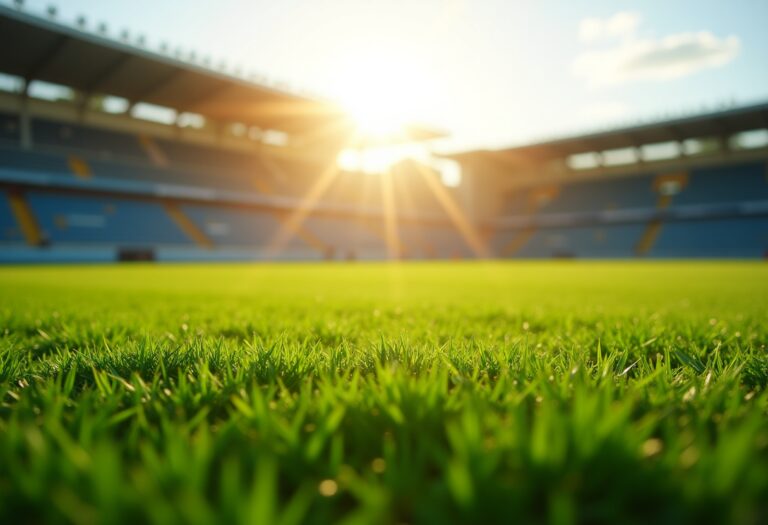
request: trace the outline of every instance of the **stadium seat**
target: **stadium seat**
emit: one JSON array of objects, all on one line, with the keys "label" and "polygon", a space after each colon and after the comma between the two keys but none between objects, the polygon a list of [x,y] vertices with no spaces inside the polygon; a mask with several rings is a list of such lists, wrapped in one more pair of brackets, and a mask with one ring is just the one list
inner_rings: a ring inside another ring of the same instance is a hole
[{"label": "stadium seat", "polygon": [[67,163],[67,157],[63,154],[42,153],[37,151],[27,151],[16,148],[11,149],[3,147],[0,151],[0,169],[7,169],[24,172],[40,172],[50,175],[70,176],[72,174]]},{"label": "stadium seat", "polygon": [[636,208],[651,208],[655,206],[657,197],[652,184],[652,177],[645,175],[636,176],[575,182],[563,185],[557,197],[539,207],[539,213],[559,213]]},{"label": "stadium seat", "polygon": [[688,187],[675,198],[676,204],[694,204],[727,203],[764,199],[768,199],[768,179],[766,173],[766,166],[765,162],[759,162],[693,170]]},{"label": "stadium seat", "polygon": [[[644,230],[644,224],[635,224],[631,225],[610,225],[595,227],[547,228],[538,229],[524,245],[520,246],[516,255],[522,258],[624,258],[634,256],[634,249]],[[507,232],[494,241],[497,247],[512,239],[513,232]]]},{"label": "stadium seat", "polygon": [[305,223],[307,230],[323,242],[329,251],[329,256],[340,259],[382,259],[387,257],[387,247],[380,233],[373,227],[361,221],[355,219],[318,216],[310,216]]},{"label": "stadium seat", "polygon": [[[174,185],[241,193],[302,198],[318,177],[312,166],[293,161],[269,160],[251,153],[37,118],[32,120],[33,150],[21,149],[18,117],[0,112],[0,173],[23,179],[25,172],[78,180],[78,184],[111,180],[138,183],[134,191],[153,191],[161,185]],[[172,210],[157,202],[50,194],[43,191],[29,194],[29,203],[45,237],[51,242],[132,244],[196,245],[200,248],[264,250],[281,226],[279,213],[194,204],[178,205]],[[506,257],[631,257],[639,255],[655,257],[761,257],[767,250],[762,219],[719,219],[696,222],[655,221],[623,225],[556,227],[534,226],[489,236],[493,254]],[[510,192],[503,204],[503,216],[559,216],[611,210],[673,210],[677,206],[699,206],[731,204],[768,199],[765,162],[747,162],[734,165],[688,169],[682,189],[671,198],[659,199],[658,186],[659,174],[652,173],[560,183],[532,185]],[[339,172],[318,201],[322,207],[339,206],[381,211],[388,191],[396,204],[395,214],[423,214],[431,217],[430,226],[404,221],[397,224],[401,256],[408,258],[455,258],[474,257],[472,250],[450,222],[441,202],[413,165],[406,161],[395,167],[388,181],[379,176],[348,172]],[[342,217],[310,214],[284,249],[300,258],[320,255],[341,259],[378,259],[390,256],[382,219],[352,221]],[[4,243],[23,240],[8,209],[0,222]],[[433,219],[441,217],[445,224],[437,225]]]},{"label": "stadium seat", "polygon": [[436,258],[455,259],[470,258],[475,256],[456,228],[451,225],[421,225],[413,223],[400,223],[398,231],[402,242],[410,256],[416,258]]},{"label": "stadium seat", "polygon": [[88,126],[42,119],[32,119],[32,132],[35,145],[73,152],[92,152],[107,158],[129,158],[148,160],[135,135],[102,129],[98,129]]},{"label": "stadium seat", "polygon": [[[217,206],[189,205],[180,206],[184,212],[211,240],[216,247],[236,247],[256,249],[264,249],[275,237],[280,227],[280,223],[273,213],[267,212]],[[312,252],[312,248],[297,237],[293,237],[283,249],[289,252],[306,255]]]},{"label": "stadium seat", "polygon": [[5,243],[24,243],[24,237],[18,225],[9,205],[8,194],[4,191],[0,190],[0,242]]},{"label": "stadium seat", "polygon": [[191,242],[169,217],[160,204],[135,200],[84,196],[43,192],[28,192],[27,197],[30,206],[48,243],[81,243],[85,244],[100,243],[106,244],[146,246],[156,244],[190,244]]},{"label": "stadium seat", "polygon": [[19,117],[16,115],[0,112],[0,145],[6,144],[15,145],[20,142],[20,130]]},{"label": "stadium seat", "polygon": [[703,257],[714,258],[760,258],[768,255],[768,217],[742,219],[741,218],[668,223],[662,230],[651,254],[656,257],[671,258]]}]

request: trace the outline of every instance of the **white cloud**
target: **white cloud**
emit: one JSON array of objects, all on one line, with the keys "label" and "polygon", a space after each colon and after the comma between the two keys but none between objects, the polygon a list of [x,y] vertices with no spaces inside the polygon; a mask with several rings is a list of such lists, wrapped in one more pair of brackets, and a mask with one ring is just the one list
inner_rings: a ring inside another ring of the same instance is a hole
[{"label": "white cloud", "polygon": [[619,12],[607,18],[587,17],[580,22],[579,33],[581,40],[588,42],[592,42],[614,37],[625,37],[633,35],[641,21],[641,17],[638,13],[632,12]]},{"label": "white cloud", "polygon": [[645,80],[659,81],[682,77],[703,69],[723,66],[735,58],[740,49],[740,40],[737,36],[718,37],[706,31],[673,34],[659,39],[637,37],[636,32],[641,17],[631,13],[619,13],[607,19],[585,19],[580,24],[580,37],[589,42],[611,38],[621,38],[620,42],[612,47],[586,50],[573,61],[572,68],[575,75],[585,78],[591,86],[614,85],[632,81]]}]

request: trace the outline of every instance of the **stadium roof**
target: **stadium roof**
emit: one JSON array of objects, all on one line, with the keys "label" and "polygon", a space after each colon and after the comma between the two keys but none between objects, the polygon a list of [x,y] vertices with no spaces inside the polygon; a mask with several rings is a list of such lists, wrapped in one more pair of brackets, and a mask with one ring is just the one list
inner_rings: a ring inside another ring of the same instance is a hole
[{"label": "stadium roof", "polygon": [[335,124],[345,126],[345,116],[339,107],[331,103],[287,93],[209,69],[48,20],[0,5],[0,48],[7,50],[0,55],[0,71],[29,80],[39,80],[59,84],[87,93],[98,93],[122,97],[132,102],[144,102],[201,114],[216,120],[247,123],[268,129],[300,133]]},{"label": "stadium roof", "polygon": [[[217,121],[239,122],[298,135],[341,137],[354,132],[354,125],[340,106],[331,102],[289,93],[102,36],[52,21],[0,4],[0,48],[7,51],[0,54],[0,72],[20,77],[28,81],[37,80],[63,85],[88,94],[95,93],[122,97],[133,103],[142,102],[200,114]],[[443,133],[420,126],[407,126],[398,140],[422,141],[442,137]]]},{"label": "stadium roof", "polygon": [[448,155],[459,161],[480,157],[491,157],[499,160],[518,161],[534,161],[565,157],[573,154],[635,147],[643,145],[710,137],[725,137],[740,132],[768,128],[768,102],[759,104],[659,122],[581,135],[497,150],[477,150]]}]

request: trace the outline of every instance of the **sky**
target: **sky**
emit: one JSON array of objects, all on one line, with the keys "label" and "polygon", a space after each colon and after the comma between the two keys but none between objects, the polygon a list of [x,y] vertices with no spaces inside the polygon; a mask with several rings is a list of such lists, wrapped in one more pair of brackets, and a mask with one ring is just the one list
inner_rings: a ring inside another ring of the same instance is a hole
[{"label": "sky", "polygon": [[[573,134],[768,100],[768,0],[651,0],[640,2],[595,0],[204,0],[58,0],[58,20],[72,23],[82,14],[91,28],[104,21],[115,38],[126,28],[133,38],[143,35],[148,49],[158,49],[163,41],[178,49],[257,74],[266,80],[338,100],[356,112],[372,108],[447,131],[452,137],[441,145],[442,149],[496,148]],[[27,11],[42,11],[51,1],[25,0]]]}]

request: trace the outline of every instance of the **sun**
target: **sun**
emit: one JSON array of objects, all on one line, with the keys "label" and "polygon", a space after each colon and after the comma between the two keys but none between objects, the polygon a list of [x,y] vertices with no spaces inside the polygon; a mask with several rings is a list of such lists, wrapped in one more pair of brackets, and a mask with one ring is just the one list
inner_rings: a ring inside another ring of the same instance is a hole
[{"label": "sun", "polygon": [[366,140],[379,141],[393,140],[404,130],[409,122],[408,102],[406,98],[399,95],[386,84],[377,82],[374,77],[369,76],[356,81],[342,101],[342,105],[354,124],[359,138]]},{"label": "sun", "polygon": [[338,158],[341,169],[357,170],[372,174],[381,173],[402,160],[414,156],[414,146],[408,143],[408,126],[425,119],[423,111],[429,106],[430,92],[433,88],[426,71],[403,54],[397,54],[392,50],[360,52],[354,56],[348,57],[339,68],[337,75],[339,84],[337,89],[338,99],[355,128],[354,149],[343,150]]},{"label": "sun", "polygon": [[403,133],[408,124],[423,120],[423,111],[430,104],[429,93],[432,87],[427,71],[402,53],[397,53],[393,50],[370,50],[366,53],[359,49],[356,54],[346,57],[339,65],[337,76],[337,97],[356,127],[358,133],[361,137],[381,142],[396,139],[398,135]]},{"label": "sun", "polygon": [[347,109],[355,124],[358,135],[371,139],[384,141],[388,139],[393,139],[404,130],[407,124],[405,118],[398,115],[398,108],[394,104],[383,102],[377,105],[366,100],[352,101],[347,105]]}]

